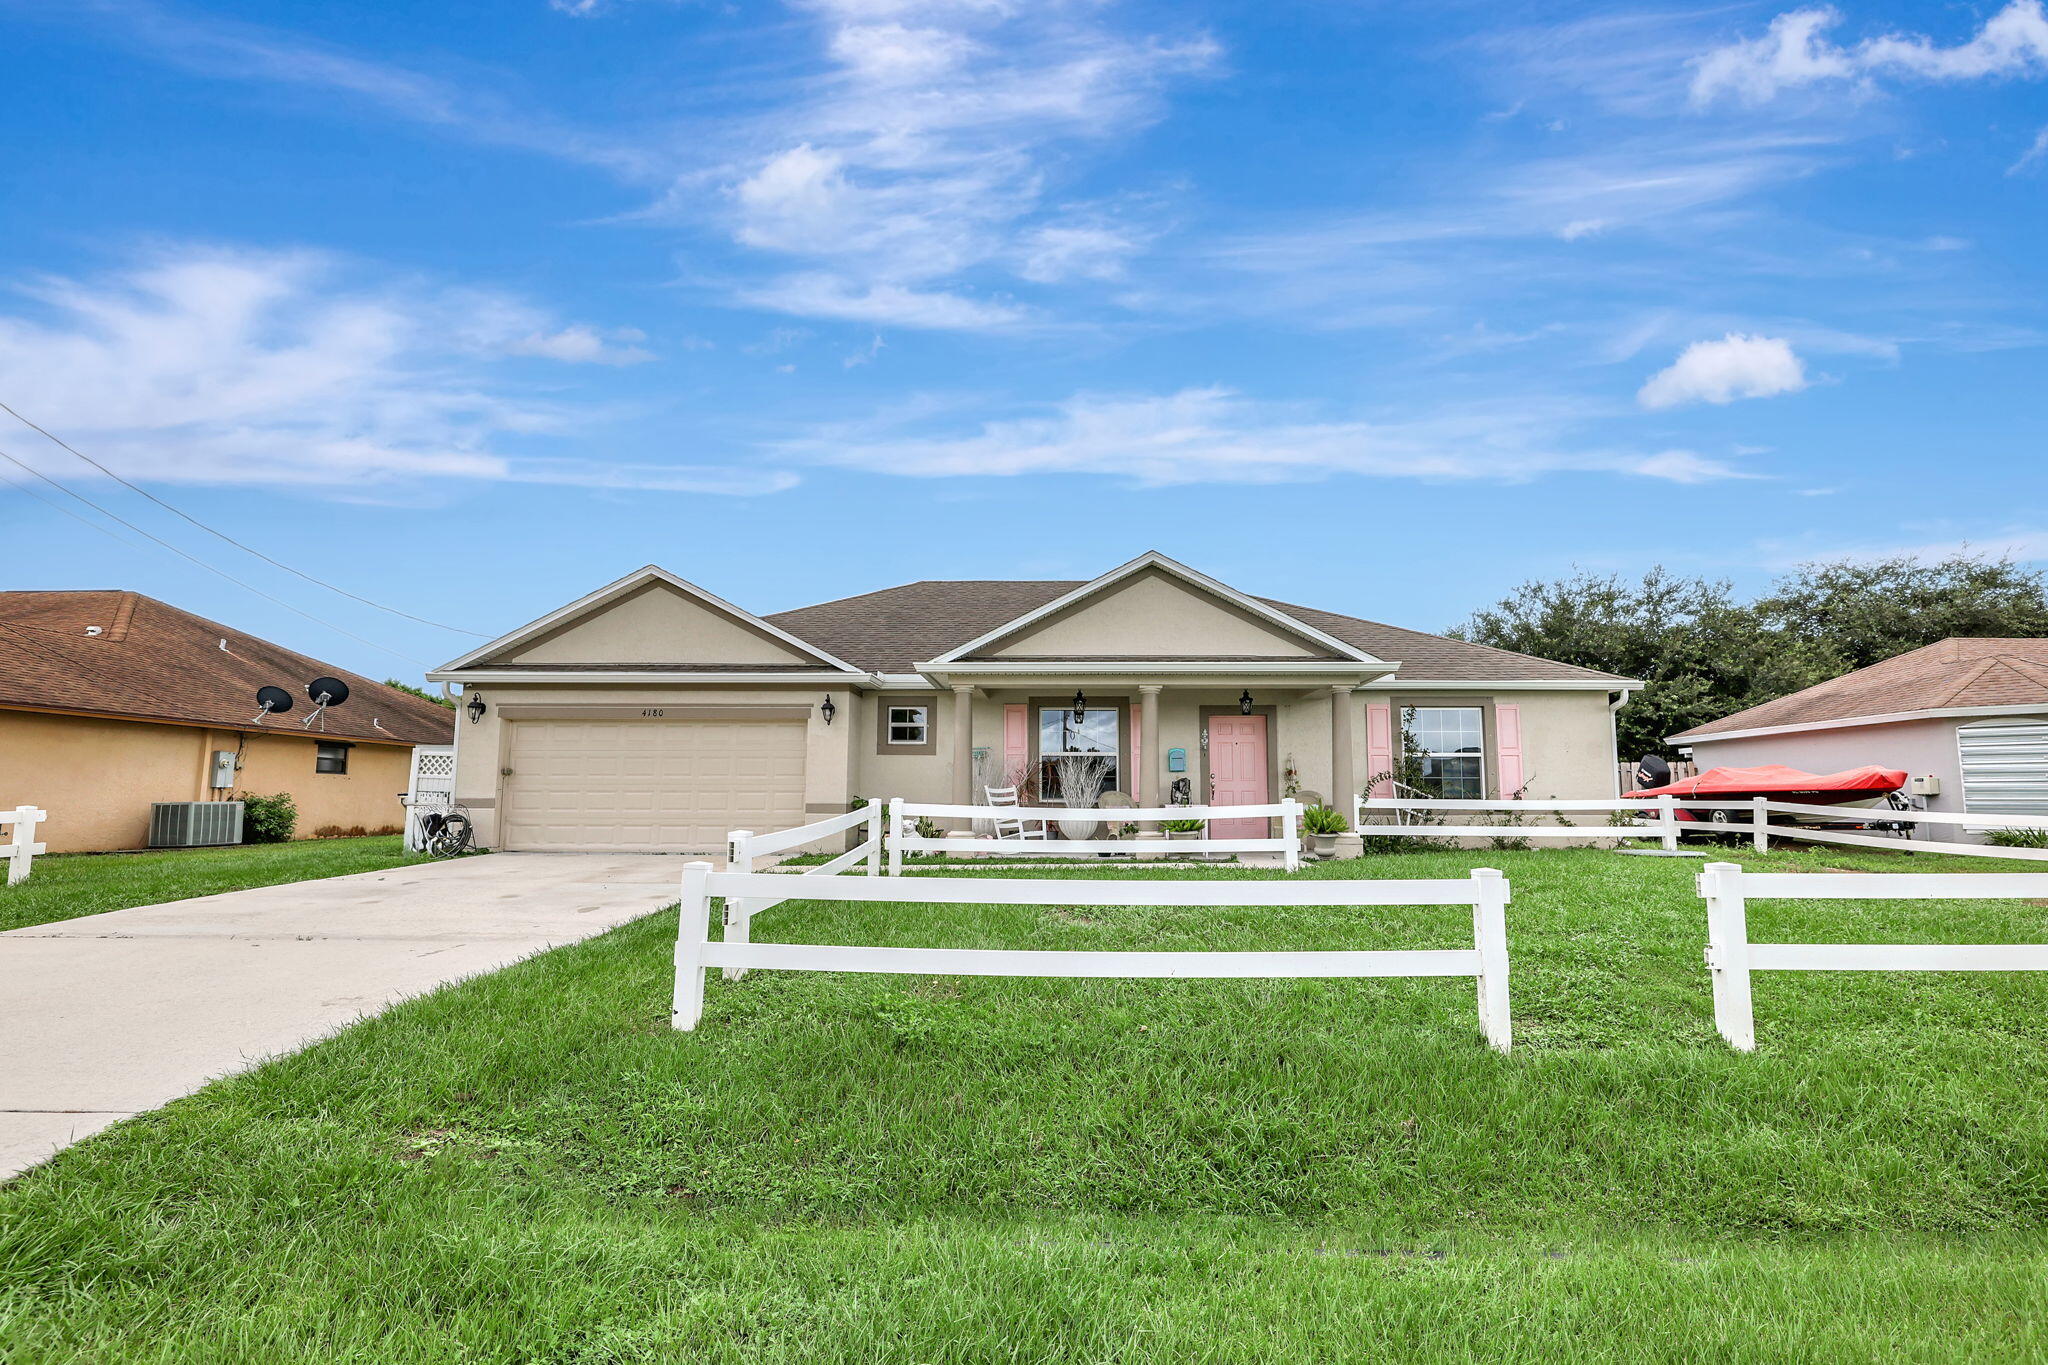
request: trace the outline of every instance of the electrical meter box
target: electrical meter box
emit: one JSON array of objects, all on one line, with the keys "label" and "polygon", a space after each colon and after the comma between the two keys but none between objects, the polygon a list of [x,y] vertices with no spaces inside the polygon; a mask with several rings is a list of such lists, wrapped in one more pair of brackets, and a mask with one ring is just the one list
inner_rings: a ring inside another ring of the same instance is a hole
[{"label": "electrical meter box", "polygon": [[1908,788],[1912,795],[1923,797],[1936,797],[1940,795],[1941,785],[1939,777],[1930,774],[1912,777]]},{"label": "electrical meter box", "polygon": [[227,789],[235,786],[236,756],[233,750],[219,750],[212,753],[211,779],[210,784],[213,789]]},{"label": "electrical meter box", "polygon": [[1168,749],[1167,756],[1167,770],[1172,773],[1178,773],[1185,772],[1187,767],[1186,749],[1176,747]]}]

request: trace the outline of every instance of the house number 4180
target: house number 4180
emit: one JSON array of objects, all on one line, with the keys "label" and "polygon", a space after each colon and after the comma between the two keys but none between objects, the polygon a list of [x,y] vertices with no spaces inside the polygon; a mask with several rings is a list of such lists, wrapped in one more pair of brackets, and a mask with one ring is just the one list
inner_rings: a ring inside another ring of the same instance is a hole
[{"label": "house number 4180", "polygon": [[665,714],[665,710],[661,708],[646,708],[641,713],[644,718],[662,718]]}]

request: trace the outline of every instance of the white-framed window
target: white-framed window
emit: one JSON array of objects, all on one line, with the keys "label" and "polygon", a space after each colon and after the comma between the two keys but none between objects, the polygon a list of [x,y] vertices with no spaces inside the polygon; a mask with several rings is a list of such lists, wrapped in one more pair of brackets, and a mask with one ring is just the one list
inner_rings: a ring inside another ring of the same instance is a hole
[{"label": "white-framed window", "polygon": [[[1078,722],[1070,707],[1041,707],[1039,713],[1040,792],[1052,803],[1093,806],[1102,793],[1119,788],[1120,712],[1117,708],[1085,708]],[[1063,789],[1063,767],[1060,760],[1068,758],[1090,758],[1101,775],[1095,793],[1075,793],[1073,801]]]},{"label": "white-framed window", "polygon": [[892,745],[910,745],[921,746],[929,743],[929,708],[924,705],[892,705],[886,708],[885,725],[885,742]]},{"label": "white-framed window", "polygon": [[1486,795],[1484,735],[1484,707],[1438,706],[1404,706],[1402,714],[1402,736],[1412,771],[1417,774],[1414,784],[1434,798],[1484,800]]}]

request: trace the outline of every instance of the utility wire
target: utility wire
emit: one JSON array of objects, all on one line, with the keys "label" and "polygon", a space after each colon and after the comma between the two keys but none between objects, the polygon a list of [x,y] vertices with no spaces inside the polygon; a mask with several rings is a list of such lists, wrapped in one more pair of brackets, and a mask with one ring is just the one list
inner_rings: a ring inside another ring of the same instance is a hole
[{"label": "utility wire", "polygon": [[144,548],[140,543],[120,535],[102,524],[85,517],[59,502],[42,494],[33,487],[0,470],[0,479],[24,494],[37,500],[120,544],[139,549]]},{"label": "utility wire", "polygon": [[484,634],[423,618],[353,593],[283,562],[201,521],[120,475],[94,458],[85,454],[0,400],[0,409],[86,463],[128,488],[201,530],[285,572],[357,602],[402,618],[439,629],[483,639],[493,638]]},{"label": "utility wire", "polygon": [[195,556],[78,493],[0,448],[0,457],[42,481],[176,555],[273,603],[357,642],[425,668],[431,667],[423,661],[356,634],[299,608],[286,601]]}]

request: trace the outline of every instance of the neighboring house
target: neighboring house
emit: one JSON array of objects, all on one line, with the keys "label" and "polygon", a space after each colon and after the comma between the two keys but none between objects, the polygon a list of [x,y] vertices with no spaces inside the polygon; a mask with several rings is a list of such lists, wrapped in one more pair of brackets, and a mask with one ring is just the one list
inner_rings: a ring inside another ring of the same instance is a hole
[{"label": "neighboring house", "polygon": [[[2048,815],[2048,639],[1950,638],[1669,737],[1670,743],[1690,749],[1701,768],[1779,763],[1819,773],[1872,764],[1905,770],[1930,811]],[[1953,839],[1955,831],[1929,826],[1924,837]]]},{"label": "neighboring house", "polygon": [[1344,804],[1368,777],[1393,770],[1398,735],[1414,735],[1436,790],[1452,795],[1536,794],[1592,799],[1616,794],[1612,712],[1638,683],[1589,670],[1244,594],[1154,552],[1090,581],[926,581],[759,618],[653,566],[632,574],[428,674],[466,689],[457,738],[457,790],[487,847],[547,850],[719,850],[734,827],[766,832],[845,810],[853,797],[972,803],[983,785],[1018,781],[1057,801],[1060,754],[1095,752],[1108,764],[1107,784],[1147,805],[1165,805],[1182,778],[1194,800],[1241,805],[1281,799],[1291,782]]},{"label": "neighboring house", "polygon": [[[450,742],[451,710],[130,591],[0,591],[0,808],[32,803],[51,813],[39,834],[53,853],[134,849],[146,846],[152,802],[230,800],[235,790],[294,796],[300,838],[328,829],[382,831],[400,827],[412,748]],[[351,687],[351,698],[305,730],[312,708],[304,687],[318,676],[337,676]],[[283,686],[297,700],[293,712],[256,723],[256,690],[265,685]],[[216,768],[216,753],[233,754],[233,772]]]}]

